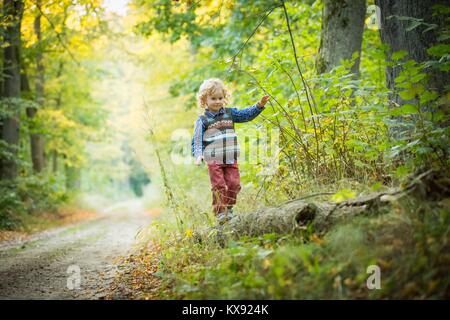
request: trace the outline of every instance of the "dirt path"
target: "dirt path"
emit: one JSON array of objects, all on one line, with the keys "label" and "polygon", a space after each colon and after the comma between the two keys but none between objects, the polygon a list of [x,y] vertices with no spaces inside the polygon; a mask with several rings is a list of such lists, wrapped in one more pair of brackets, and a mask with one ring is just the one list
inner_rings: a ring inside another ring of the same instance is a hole
[{"label": "dirt path", "polygon": [[24,242],[0,247],[0,299],[100,299],[106,295],[108,286],[113,280],[117,269],[116,265],[118,257],[126,255],[132,251],[135,237],[140,229],[149,224],[152,218],[144,213],[141,201],[137,200],[129,200],[115,205],[103,211],[98,219],[40,234]]}]

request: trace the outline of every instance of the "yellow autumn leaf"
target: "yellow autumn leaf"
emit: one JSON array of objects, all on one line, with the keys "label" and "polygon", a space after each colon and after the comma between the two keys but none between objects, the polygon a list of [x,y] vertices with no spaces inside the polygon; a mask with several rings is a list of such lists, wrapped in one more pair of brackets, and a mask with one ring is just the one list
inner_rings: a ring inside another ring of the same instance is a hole
[{"label": "yellow autumn leaf", "polygon": [[314,233],[311,237],[310,239],[315,243],[319,244],[319,245],[323,243],[324,241],[324,240],[320,238]]},{"label": "yellow autumn leaf", "polygon": [[263,261],[263,265],[264,269],[268,269],[271,265],[271,263],[269,259],[264,259]]}]

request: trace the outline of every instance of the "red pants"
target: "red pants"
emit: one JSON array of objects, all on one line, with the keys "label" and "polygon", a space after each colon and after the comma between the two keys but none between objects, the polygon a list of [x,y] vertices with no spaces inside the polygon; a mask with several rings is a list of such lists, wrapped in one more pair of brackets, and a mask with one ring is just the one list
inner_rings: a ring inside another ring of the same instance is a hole
[{"label": "red pants", "polygon": [[215,214],[226,212],[228,207],[233,206],[236,202],[237,193],[241,190],[239,170],[237,163],[231,164],[223,164],[211,163],[207,165],[212,188],[212,202],[213,210]]}]

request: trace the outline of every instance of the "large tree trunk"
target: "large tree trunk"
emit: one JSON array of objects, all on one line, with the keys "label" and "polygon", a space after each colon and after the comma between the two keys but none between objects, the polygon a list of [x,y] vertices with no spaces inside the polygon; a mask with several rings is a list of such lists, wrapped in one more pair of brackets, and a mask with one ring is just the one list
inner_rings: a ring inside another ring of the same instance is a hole
[{"label": "large tree trunk", "polygon": [[[34,22],[34,27],[37,40],[36,67],[37,65],[36,85],[36,101],[38,105],[42,107],[44,103],[44,69],[42,61],[42,51],[41,44],[42,40],[41,31],[41,1],[37,0],[36,5],[38,8],[38,12]],[[31,149],[33,168],[34,172],[37,173],[41,172],[44,168],[45,164],[44,149],[44,140],[42,135],[38,133],[34,132],[34,125],[31,129],[31,134],[30,138],[31,142]],[[34,118],[37,112],[36,108],[27,108],[27,114],[29,118]]]},{"label": "large tree trunk", "polygon": [[[413,21],[401,20],[397,17],[409,17],[421,19],[426,23],[432,23],[438,25],[438,29],[443,28],[446,18],[443,14],[437,15],[433,15],[432,7],[435,5],[446,5],[449,3],[444,0],[431,0],[427,1],[419,0],[376,0],[375,3],[380,9],[380,34],[382,42],[388,44],[390,48],[388,54],[389,60],[393,52],[402,50],[408,53],[407,59],[412,59],[419,63],[431,59],[427,53],[427,49],[437,43],[436,29],[431,30],[424,32],[427,26],[421,25],[409,31],[407,29]],[[398,94],[395,94],[395,79],[402,70],[398,67],[387,66],[386,71],[387,86],[392,92],[390,100],[397,104],[402,104],[404,103]],[[430,88],[435,90],[442,94],[444,90],[445,85],[449,83],[449,77],[448,73],[443,73],[436,70],[429,69],[430,79]]]},{"label": "large tree trunk", "polygon": [[[23,3],[19,0],[4,0],[3,7],[3,15],[6,21],[10,21],[5,28],[4,39],[6,45],[4,49],[3,67],[4,79],[2,97],[8,99],[16,99],[20,98],[21,79],[20,72],[20,31],[23,8]],[[1,136],[2,140],[8,144],[8,151],[11,153],[12,157],[5,159],[1,159],[0,174],[2,179],[14,179],[17,175],[17,166],[15,160],[17,153],[19,141],[19,112],[17,106],[15,106],[16,100],[10,106],[12,114],[3,120]]]},{"label": "large tree trunk", "polygon": [[360,58],[366,8],[366,0],[323,0],[322,28],[319,52],[316,64],[316,69],[318,74],[330,71],[334,67],[340,65],[342,59],[350,60],[355,52],[359,55],[351,69],[354,74],[358,74],[359,70]]}]

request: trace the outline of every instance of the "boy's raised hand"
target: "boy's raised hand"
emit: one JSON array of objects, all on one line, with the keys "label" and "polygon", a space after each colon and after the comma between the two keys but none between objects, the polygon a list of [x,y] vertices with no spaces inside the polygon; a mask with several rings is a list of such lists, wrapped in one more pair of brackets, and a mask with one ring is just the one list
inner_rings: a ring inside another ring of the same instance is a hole
[{"label": "boy's raised hand", "polygon": [[195,161],[195,165],[199,166],[202,162],[203,158],[203,156],[198,156]]},{"label": "boy's raised hand", "polygon": [[263,96],[259,102],[258,103],[258,104],[261,108],[265,106],[265,105],[269,99],[271,97],[268,95],[264,95],[266,96]]}]

